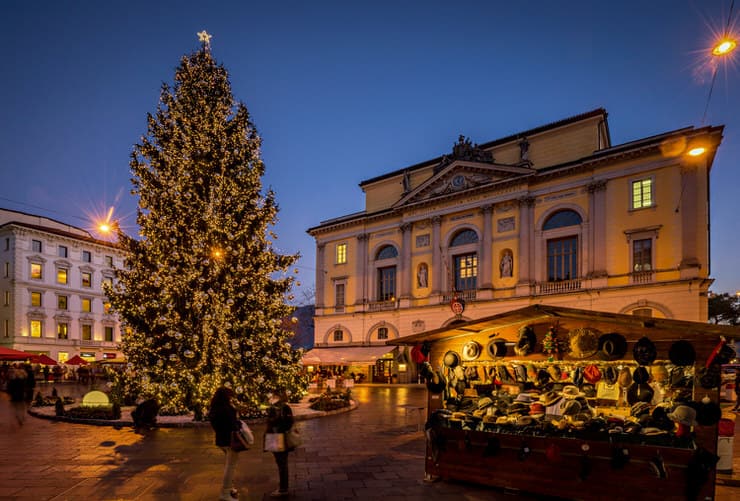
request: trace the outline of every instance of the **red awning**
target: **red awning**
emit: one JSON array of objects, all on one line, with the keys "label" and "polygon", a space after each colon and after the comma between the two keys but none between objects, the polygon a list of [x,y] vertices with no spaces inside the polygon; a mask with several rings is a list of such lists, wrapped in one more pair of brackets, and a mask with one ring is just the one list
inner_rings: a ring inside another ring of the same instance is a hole
[{"label": "red awning", "polygon": [[32,355],[29,361],[34,364],[53,365],[58,365],[57,361],[44,354],[37,355]]},{"label": "red awning", "polygon": [[68,365],[88,365],[89,362],[88,362],[78,355],[75,355],[70,359],[65,362],[64,363]]},{"label": "red awning", "polygon": [[0,347],[0,360],[25,360],[33,356],[25,352],[4,347]]}]

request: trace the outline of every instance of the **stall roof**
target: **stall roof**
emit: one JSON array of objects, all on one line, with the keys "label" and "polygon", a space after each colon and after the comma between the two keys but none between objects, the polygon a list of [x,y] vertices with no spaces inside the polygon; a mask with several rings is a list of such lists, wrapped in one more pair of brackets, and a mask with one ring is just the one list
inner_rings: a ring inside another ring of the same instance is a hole
[{"label": "stall roof", "polygon": [[393,347],[387,346],[367,346],[363,347],[347,347],[325,348],[315,348],[305,353],[303,357],[303,365],[313,364],[338,365],[361,364],[374,364],[376,360],[394,349]]},{"label": "stall roof", "polygon": [[729,337],[740,337],[740,327],[707,323],[629,315],[614,313],[537,304],[487,317],[386,341],[387,345],[413,345],[422,341],[435,341],[476,334],[490,333],[492,338],[496,330],[505,326],[537,321],[561,318],[607,322],[623,325],[625,329],[633,329],[637,330],[647,328],[664,331],[670,331],[676,334],[711,334]]}]

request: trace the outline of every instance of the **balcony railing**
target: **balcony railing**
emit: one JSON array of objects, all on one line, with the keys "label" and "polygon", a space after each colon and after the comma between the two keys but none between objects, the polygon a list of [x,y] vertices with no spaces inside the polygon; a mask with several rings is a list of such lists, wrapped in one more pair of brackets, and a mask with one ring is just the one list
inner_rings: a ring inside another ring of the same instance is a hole
[{"label": "balcony railing", "polygon": [[450,302],[455,296],[466,301],[475,301],[477,291],[473,289],[470,290],[458,291],[457,292],[453,291],[443,292],[441,301],[444,303]]},{"label": "balcony railing", "polygon": [[631,273],[631,282],[639,284],[644,283],[652,283],[655,279],[655,272],[651,270],[646,271],[642,271],[636,272]]},{"label": "balcony railing", "polygon": [[581,279],[574,279],[572,280],[566,280],[551,282],[543,282],[537,284],[537,294],[547,295],[548,294],[557,294],[570,292],[580,290],[582,287]]},{"label": "balcony railing", "polygon": [[393,300],[371,302],[368,303],[368,311],[372,312],[379,311],[393,310],[398,308],[398,303],[395,299]]}]

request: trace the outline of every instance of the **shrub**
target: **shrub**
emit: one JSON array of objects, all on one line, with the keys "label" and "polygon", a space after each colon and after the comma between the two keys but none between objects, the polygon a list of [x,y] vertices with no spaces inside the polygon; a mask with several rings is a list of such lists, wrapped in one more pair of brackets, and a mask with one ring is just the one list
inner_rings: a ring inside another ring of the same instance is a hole
[{"label": "shrub", "polygon": [[309,406],[312,410],[323,411],[329,411],[349,407],[350,405],[350,398],[351,394],[349,390],[345,391],[334,391],[328,390],[327,392],[317,397],[309,399],[310,404]]},{"label": "shrub", "polygon": [[109,420],[120,419],[120,407],[118,417],[114,417],[113,406],[103,407],[98,407],[81,406],[67,409],[64,415],[71,417],[81,419],[88,419]]}]

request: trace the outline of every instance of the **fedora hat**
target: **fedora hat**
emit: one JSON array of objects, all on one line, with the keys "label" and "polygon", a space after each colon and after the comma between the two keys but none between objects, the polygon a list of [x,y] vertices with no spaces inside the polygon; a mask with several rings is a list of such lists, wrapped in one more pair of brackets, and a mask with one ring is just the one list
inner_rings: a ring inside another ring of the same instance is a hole
[{"label": "fedora hat", "polygon": [[696,357],[696,353],[694,347],[689,341],[683,340],[679,340],[672,344],[669,350],[669,358],[672,363],[677,366],[690,366],[694,364]]},{"label": "fedora hat", "polygon": [[616,333],[608,333],[599,337],[598,342],[598,355],[602,360],[609,361],[623,359],[627,351],[627,340],[623,335]]},{"label": "fedora hat", "polygon": [[460,357],[457,352],[451,350],[446,352],[443,358],[443,362],[446,367],[453,368],[457,366],[460,362]]},{"label": "fedora hat", "polygon": [[569,338],[570,354],[573,358],[582,359],[593,356],[598,350],[598,339],[595,332],[593,330],[586,328],[577,328],[569,332]]},{"label": "fedora hat", "polygon": [[558,402],[562,399],[562,395],[558,394],[559,393],[552,391],[543,393],[540,397],[540,400],[545,407],[552,405]]},{"label": "fedora hat", "polygon": [[633,349],[633,354],[634,360],[638,362],[639,365],[650,365],[657,358],[657,350],[655,345],[648,337],[644,336],[638,340]]},{"label": "fedora hat", "polygon": [[462,356],[463,360],[467,361],[471,361],[476,359],[480,356],[481,352],[481,345],[475,341],[468,341],[463,347],[462,352]]},{"label": "fedora hat", "polygon": [[494,359],[506,357],[507,353],[507,347],[506,342],[502,339],[495,339],[490,341],[487,345],[486,350],[489,356]]},{"label": "fedora hat", "polygon": [[521,356],[526,356],[534,352],[537,341],[536,335],[533,328],[530,325],[523,327],[519,330],[519,338],[514,348],[516,355]]}]

